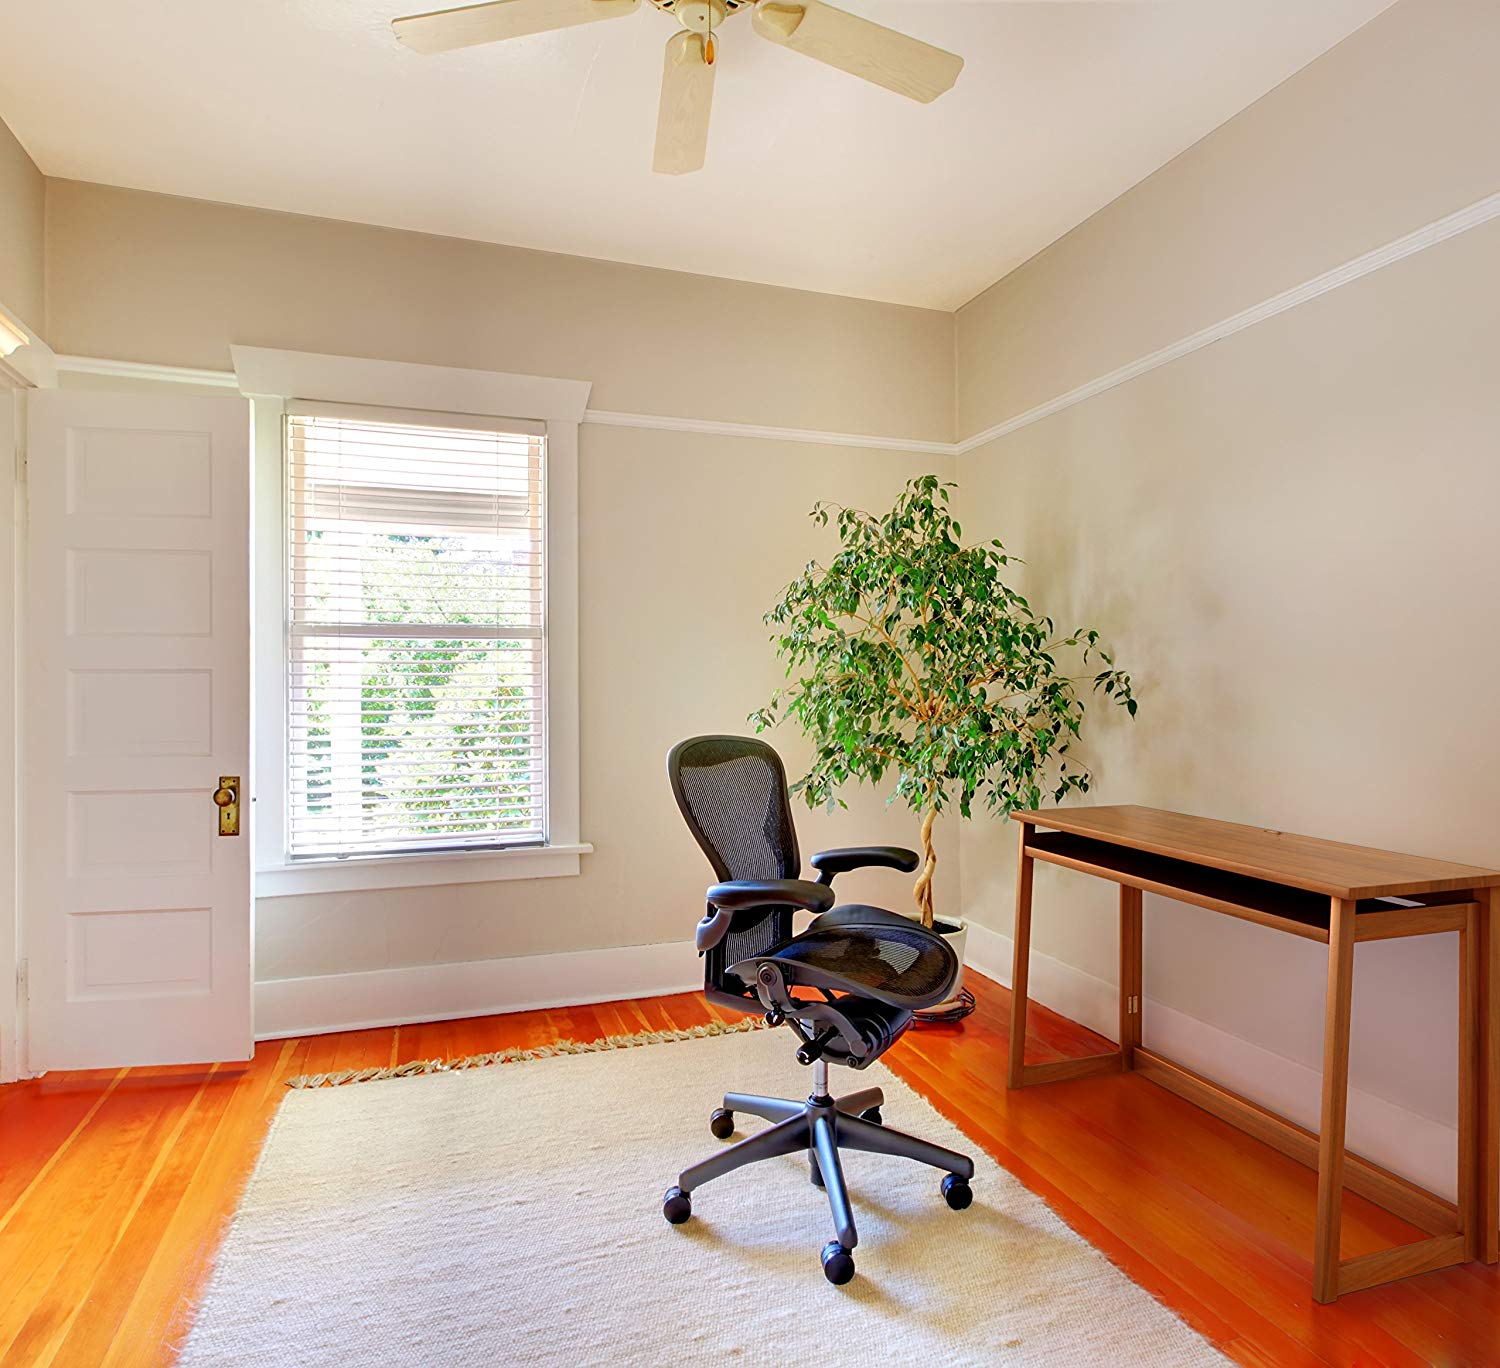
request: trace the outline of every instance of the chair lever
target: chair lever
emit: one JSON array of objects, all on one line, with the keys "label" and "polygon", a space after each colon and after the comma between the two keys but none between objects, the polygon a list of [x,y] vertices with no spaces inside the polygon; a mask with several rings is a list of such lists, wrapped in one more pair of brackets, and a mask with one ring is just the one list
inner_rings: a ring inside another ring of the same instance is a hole
[{"label": "chair lever", "polygon": [[839,1034],[837,1028],[829,1026],[796,1052],[797,1061],[804,1065],[810,1065],[818,1059]]}]

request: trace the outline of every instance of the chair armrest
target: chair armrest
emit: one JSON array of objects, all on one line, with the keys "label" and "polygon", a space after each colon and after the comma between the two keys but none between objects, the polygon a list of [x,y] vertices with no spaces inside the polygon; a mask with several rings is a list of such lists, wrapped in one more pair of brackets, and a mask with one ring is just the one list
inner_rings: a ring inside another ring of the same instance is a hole
[{"label": "chair armrest", "polygon": [[905,848],[885,846],[841,848],[824,851],[812,856],[811,865],[821,873],[820,883],[829,884],[835,875],[863,867],[884,867],[912,873],[921,860],[917,853]]},{"label": "chair armrest", "polygon": [[775,905],[792,907],[815,913],[826,912],[835,903],[832,890],[819,883],[792,879],[773,880],[735,880],[714,885],[707,890],[707,901],[719,910],[732,911],[753,907]]}]

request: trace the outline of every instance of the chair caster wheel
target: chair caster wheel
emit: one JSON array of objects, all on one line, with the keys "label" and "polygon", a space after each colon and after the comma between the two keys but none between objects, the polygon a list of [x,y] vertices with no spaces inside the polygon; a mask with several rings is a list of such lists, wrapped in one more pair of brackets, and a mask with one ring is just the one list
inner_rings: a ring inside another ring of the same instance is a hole
[{"label": "chair caster wheel", "polygon": [[855,1275],[855,1266],[852,1254],[837,1241],[832,1241],[822,1249],[821,1257],[824,1274],[828,1281],[835,1286],[847,1284]]},{"label": "chair caster wheel", "polygon": [[949,1174],[942,1179],[941,1192],[950,1208],[957,1211],[966,1209],[972,1204],[972,1191],[967,1180],[955,1174]]},{"label": "chair caster wheel", "polygon": [[684,1192],[676,1185],[667,1190],[663,1205],[663,1215],[668,1222],[674,1225],[683,1224],[692,1216],[690,1194]]},{"label": "chair caster wheel", "polygon": [[721,1140],[727,1140],[733,1135],[735,1127],[734,1113],[721,1107],[713,1110],[710,1119],[710,1130],[715,1137]]},{"label": "chair caster wheel", "polygon": [[810,1165],[810,1181],[812,1185],[821,1189],[825,1187],[825,1182],[821,1173],[821,1169],[815,1160]]},{"label": "chair caster wheel", "polygon": [[876,1124],[883,1124],[883,1118],[880,1106],[875,1106],[866,1109],[860,1113],[860,1119]]}]

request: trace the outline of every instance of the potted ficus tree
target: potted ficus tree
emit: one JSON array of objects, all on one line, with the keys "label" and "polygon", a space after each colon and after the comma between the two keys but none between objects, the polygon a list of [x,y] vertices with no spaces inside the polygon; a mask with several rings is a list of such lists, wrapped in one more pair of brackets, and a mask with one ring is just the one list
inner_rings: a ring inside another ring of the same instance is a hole
[{"label": "potted ficus tree", "polygon": [[[934,928],[933,881],[938,862],[932,834],[937,815],[954,807],[967,819],[978,802],[999,816],[1089,790],[1090,772],[1070,753],[1084,718],[1083,692],[1090,688],[1135,715],[1131,682],[1089,628],[1062,633],[1002,579],[1014,561],[998,540],[965,546],[949,505],[950,483],[929,475],[910,480],[890,511],[880,515],[824,501],[810,515],[820,525],[835,524],[841,548],[827,565],[812,560],[765,616],[790,682],[749,719],[761,731],[789,718],[808,736],[815,750],[809,770],[791,786],[811,807],[844,805],[837,792],[846,782],[895,783],[889,801],[904,800],[919,817],[921,856],[913,894],[922,924]],[[962,958],[964,924],[938,924],[938,932],[960,937],[953,946]]]}]

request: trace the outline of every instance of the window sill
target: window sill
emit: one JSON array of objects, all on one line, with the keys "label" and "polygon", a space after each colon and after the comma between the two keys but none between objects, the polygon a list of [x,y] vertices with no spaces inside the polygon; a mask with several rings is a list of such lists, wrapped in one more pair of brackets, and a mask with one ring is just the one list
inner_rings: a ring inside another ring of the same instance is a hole
[{"label": "window sill", "polygon": [[577,876],[581,856],[592,852],[593,846],[587,843],[478,852],[456,852],[432,855],[398,855],[302,862],[261,869],[254,875],[254,896],[258,898],[511,880]]}]

